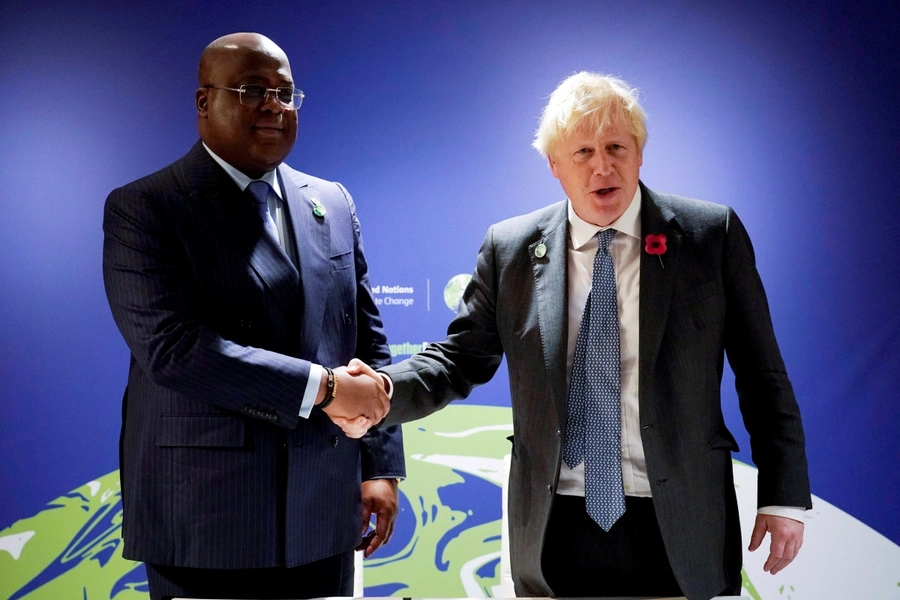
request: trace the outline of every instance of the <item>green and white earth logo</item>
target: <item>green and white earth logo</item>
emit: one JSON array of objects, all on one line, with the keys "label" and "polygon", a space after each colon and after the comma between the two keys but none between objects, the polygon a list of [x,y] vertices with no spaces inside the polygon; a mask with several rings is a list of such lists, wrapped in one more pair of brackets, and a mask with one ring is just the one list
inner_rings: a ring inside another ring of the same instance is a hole
[{"label": "green and white earth logo", "polygon": [[443,295],[445,303],[450,310],[457,313],[464,292],[471,278],[471,274],[460,274],[451,278],[445,287]]},{"label": "green and white earth logo", "polygon": [[[369,597],[448,598],[514,598],[508,560],[504,559],[502,497],[510,456],[508,437],[512,432],[512,409],[499,406],[455,405],[403,427],[407,477],[400,486],[401,506],[392,541],[364,563],[364,594]],[[49,502],[36,513],[0,530],[0,600],[149,600],[146,574],[140,564],[122,558],[122,504],[118,470],[87,483]],[[772,576],[762,570],[768,555],[768,543],[754,553],[745,549],[742,597],[750,600],[897,599],[900,547],[878,532],[816,496],[812,510],[806,512],[803,550],[789,568]],[[752,532],[756,519],[758,470],[750,465],[734,461],[734,475],[742,532]]]}]

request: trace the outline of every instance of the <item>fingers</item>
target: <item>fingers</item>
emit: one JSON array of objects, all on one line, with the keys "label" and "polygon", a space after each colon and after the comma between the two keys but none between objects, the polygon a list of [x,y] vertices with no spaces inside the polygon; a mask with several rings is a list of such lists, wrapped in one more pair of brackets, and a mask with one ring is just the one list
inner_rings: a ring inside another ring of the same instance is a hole
[{"label": "fingers", "polygon": [[387,409],[390,410],[390,404],[391,382],[387,375],[383,375],[362,361],[357,358],[353,358],[347,366],[347,372],[351,375],[366,375],[379,383],[383,388],[388,397]]},{"label": "fingers", "polygon": [[765,572],[776,574],[785,568],[796,558],[802,545],[804,524],[790,518],[761,514],[757,516],[749,548],[752,551],[759,547],[767,530],[771,536],[769,554],[763,568]]},{"label": "fingers", "polygon": [[[769,557],[764,567],[764,571],[767,571],[774,575],[782,570],[790,564],[798,554],[799,548],[795,543],[792,542],[784,544],[782,552],[780,556],[776,556],[774,553],[770,553]],[[771,564],[772,563],[770,568],[766,568]]]},{"label": "fingers", "polygon": [[370,540],[368,546],[364,550],[364,557],[369,558],[378,548],[382,546],[385,540],[379,536],[377,530],[376,530],[372,536],[368,539]]},{"label": "fingers", "polygon": [[390,401],[385,390],[385,379],[365,363],[357,359],[352,359],[348,366],[333,369],[335,381],[333,399],[323,410],[350,438],[360,438],[375,424],[382,422],[390,409]]},{"label": "fingers", "polygon": [[329,415],[329,417],[349,438],[358,439],[364,436],[367,431],[371,428],[372,422],[361,416],[354,419],[348,419],[338,416]]},{"label": "fingers", "polygon": [[368,529],[369,529],[371,516],[372,513],[371,508],[368,503],[364,501],[363,503],[362,518],[362,522],[361,533],[365,534]]},{"label": "fingers", "polygon": [[797,556],[802,545],[803,537],[803,524],[786,518],[787,523],[777,529],[773,529],[770,554],[764,567],[765,571],[775,574],[787,567]]},{"label": "fingers", "polygon": [[348,419],[353,419],[359,416],[363,416],[373,423],[379,423],[386,415],[390,407],[390,402],[384,389],[383,381],[379,375],[375,374],[377,379],[360,375],[352,375],[347,368],[341,367],[334,370],[335,382],[334,400],[323,410],[332,417],[339,416]]},{"label": "fingers", "polygon": [[366,375],[380,382],[381,382],[381,376],[368,365],[362,361],[354,357],[347,365],[347,372],[356,375]]},{"label": "fingers", "polygon": [[761,544],[764,538],[767,528],[765,519],[761,518],[763,515],[757,515],[748,550],[751,551],[755,551]]},{"label": "fingers", "polygon": [[368,365],[358,359],[355,358],[351,360],[346,369],[347,373],[354,375],[365,375],[370,377],[381,384],[385,390],[386,393],[390,393],[391,386],[389,378],[387,376],[377,372]]},{"label": "fingers", "polygon": [[377,479],[363,482],[362,492],[364,511],[364,527],[368,526],[370,515],[374,514],[376,518],[374,530],[368,534],[359,548],[364,551],[364,556],[368,557],[384,544],[388,542],[393,533],[394,525],[399,508],[397,482],[393,479]]},{"label": "fingers", "polygon": [[378,526],[384,523],[382,536],[385,544],[389,542],[392,537],[396,520],[396,513],[392,514],[379,515],[378,522],[376,525],[376,533],[378,533]]},{"label": "fingers", "polygon": [[363,551],[366,558],[370,556],[374,549],[369,549],[372,541],[375,536],[375,531],[373,530],[363,537],[361,543],[356,547],[355,551]]},{"label": "fingers", "polygon": [[364,551],[364,556],[367,558],[381,546],[389,542],[393,532],[394,526],[394,519],[389,515],[389,511],[379,511],[377,514],[374,535],[370,536],[368,544]]},{"label": "fingers", "polygon": [[369,376],[350,375],[345,368],[335,370],[336,377],[341,370],[341,383],[344,384],[343,398],[349,409],[359,411],[349,416],[356,416],[360,414],[367,417],[374,423],[380,422],[386,415],[390,408],[390,402],[384,389],[383,381],[380,376],[363,363],[359,363],[373,375]]},{"label": "fingers", "polygon": [[785,540],[781,539],[774,535],[773,535],[771,539],[769,555],[763,567],[764,572],[772,572],[773,574],[778,571],[772,571],[776,566],[780,565],[783,559],[785,550]]}]

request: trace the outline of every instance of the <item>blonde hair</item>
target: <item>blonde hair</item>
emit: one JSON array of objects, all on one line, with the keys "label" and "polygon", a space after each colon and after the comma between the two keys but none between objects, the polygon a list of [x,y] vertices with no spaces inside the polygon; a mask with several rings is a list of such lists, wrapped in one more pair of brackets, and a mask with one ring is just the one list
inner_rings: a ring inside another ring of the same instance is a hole
[{"label": "blonde hair", "polygon": [[638,90],[619,78],[603,74],[581,71],[563,80],[550,96],[541,116],[532,146],[545,157],[552,155],[559,141],[576,129],[583,127],[599,132],[606,129],[621,110],[640,151],[643,151],[647,138],[644,111],[638,101]]}]

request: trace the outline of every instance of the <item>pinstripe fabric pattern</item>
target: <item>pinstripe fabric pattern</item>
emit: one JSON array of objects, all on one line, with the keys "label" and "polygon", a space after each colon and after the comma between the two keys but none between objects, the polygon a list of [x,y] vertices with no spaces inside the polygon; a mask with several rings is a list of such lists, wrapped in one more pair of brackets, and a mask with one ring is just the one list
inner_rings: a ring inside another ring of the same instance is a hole
[{"label": "pinstripe fabric pattern", "polygon": [[[367,270],[353,201],[342,186],[303,174],[283,165],[278,168],[298,253],[296,267],[273,238],[262,233],[262,223],[247,199],[198,142],[185,157],[162,170],[110,193],[105,206],[103,265],[105,285],[113,316],[131,352],[120,449],[124,509],[124,557],[164,565],[204,568],[252,568],[299,565],[348,550],[360,540],[360,477],[397,476],[404,473],[400,428],[374,432],[361,441],[350,440],[317,408],[306,421],[297,416],[312,363],[337,367],[355,356],[378,367],[390,362],[382,325],[369,288]],[[310,210],[313,195],[327,207],[327,219],[316,218]]]}]

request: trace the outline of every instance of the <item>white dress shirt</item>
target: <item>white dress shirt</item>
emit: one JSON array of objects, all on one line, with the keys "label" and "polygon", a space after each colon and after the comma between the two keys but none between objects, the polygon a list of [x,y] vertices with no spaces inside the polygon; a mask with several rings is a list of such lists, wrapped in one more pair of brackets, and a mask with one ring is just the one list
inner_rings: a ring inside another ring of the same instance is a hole
[{"label": "white dress shirt", "polygon": [[[288,255],[296,255],[296,250],[293,246],[294,242],[293,238],[288,227],[286,210],[284,206],[283,194],[276,171],[271,170],[258,179],[271,185],[277,197],[269,196],[268,201],[269,216],[273,219],[281,245]],[[301,403],[299,415],[302,418],[308,418],[315,403],[324,369],[319,365],[311,363],[308,381]],[[253,180],[249,177],[220,158],[203,142],[204,148],[235,182],[241,190],[245,191]]]},{"label": "white dress shirt", "polygon": [[[277,234],[283,248],[290,254],[290,248],[287,243],[290,237],[287,227],[282,190],[275,169],[264,174],[259,180],[267,183],[275,190],[276,197],[269,197],[268,202],[269,214],[276,226]],[[242,191],[246,191],[247,187],[254,180],[229,164],[222,159],[203,143],[204,147],[210,155],[226,172],[235,182]]]},{"label": "white dress shirt", "polygon": [[[611,228],[617,232],[610,243],[610,252],[615,272],[618,310],[620,327],[622,472],[625,495],[651,497],[640,431],[638,392],[640,262],[640,189],[638,188],[632,201],[622,215],[607,227],[599,227],[583,220],[575,213],[570,201],[568,205],[569,234],[567,247],[568,289],[568,309],[567,382],[571,377],[577,337],[592,281],[593,263],[598,247],[596,232]],[[557,493],[584,496],[584,462],[572,469],[562,462]]]},{"label": "white dress shirt", "polygon": [[[617,230],[609,247],[615,272],[620,331],[621,389],[621,459],[624,493],[629,496],[650,497],[651,493],[640,431],[638,379],[641,233],[640,221],[641,191],[638,187],[629,206],[619,218],[607,227],[600,227],[584,221],[574,211],[570,200],[568,204],[569,233],[567,246],[568,290],[567,382],[571,377],[577,337],[592,281],[593,263],[598,246],[596,232],[611,228]],[[557,489],[558,494],[584,496],[584,462],[571,469],[562,461]],[[788,517],[802,522],[805,508],[768,506],[758,509],[759,513]]]}]

